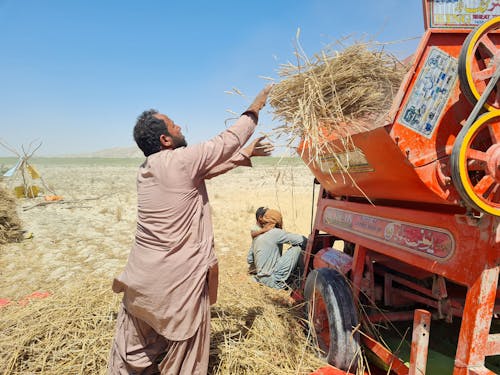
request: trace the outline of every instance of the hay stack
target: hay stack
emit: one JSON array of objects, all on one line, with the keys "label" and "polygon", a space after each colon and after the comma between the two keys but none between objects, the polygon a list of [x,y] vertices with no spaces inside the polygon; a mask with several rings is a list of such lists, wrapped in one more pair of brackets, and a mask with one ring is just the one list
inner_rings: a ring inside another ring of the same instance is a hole
[{"label": "hay stack", "polygon": [[249,276],[232,270],[225,264],[230,259],[221,259],[221,269],[226,270],[221,279],[222,288],[218,303],[212,307],[212,331],[209,374],[216,375],[270,375],[309,374],[316,369],[328,365],[317,356],[317,350],[311,343],[303,311],[303,305],[292,305],[288,292],[269,288],[254,282],[241,282]]},{"label": "hay stack", "polygon": [[16,201],[4,188],[0,186],[0,245],[10,242],[19,242],[22,238],[21,224],[16,211]]},{"label": "hay stack", "polygon": [[[15,375],[40,373],[56,375],[79,374],[105,374],[110,349],[114,334],[117,311],[121,295],[113,294],[110,288],[110,279],[84,279],[65,285],[52,285],[52,295],[44,299],[32,300],[26,305],[14,303],[0,309],[0,374]],[[327,364],[316,356],[316,350],[311,345],[304,327],[300,323],[302,307],[290,305],[287,292],[273,290],[255,283],[231,283],[239,277],[248,277],[236,271],[222,276],[221,294],[216,305],[212,307],[212,327],[210,351],[209,375],[249,374],[254,375],[283,375],[296,374],[305,375]]]},{"label": "hay stack", "polygon": [[275,117],[286,124],[277,129],[279,137],[283,132],[289,139],[289,146],[298,139],[303,139],[315,148],[319,148],[324,131],[345,139],[355,133],[382,125],[404,76],[408,69],[392,55],[382,50],[376,50],[365,43],[357,43],[345,48],[341,52],[325,49],[311,59],[298,55],[298,65],[290,63],[282,66],[278,73],[284,79],[275,85],[270,95],[269,102],[273,109]]},{"label": "hay stack", "polygon": [[27,305],[13,303],[0,309],[0,359],[0,373],[5,375],[42,373],[49,374],[96,374],[105,373],[111,343],[113,337],[116,314],[119,298],[110,291],[110,280],[89,280],[79,280],[63,288],[59,288],[48,298],[30,301]]}]

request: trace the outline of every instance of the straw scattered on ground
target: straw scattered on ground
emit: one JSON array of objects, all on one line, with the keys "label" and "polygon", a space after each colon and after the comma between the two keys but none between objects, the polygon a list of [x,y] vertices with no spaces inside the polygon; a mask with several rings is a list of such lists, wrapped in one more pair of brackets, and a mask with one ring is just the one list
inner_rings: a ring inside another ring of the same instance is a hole
[{"label": "straw scattered on ground", "polygon": [[[1,309],[0,328],[0,351],[3,359],[0,365],[0,374],[28,374],[35,373],[58,374],[101,374],[105,373],[111,342],[113,338],[120,297],[110,292],[108,279],[88,278],[51,290],[48,297],[41,299],[20,299]],[[272,290],[256,284],[250,284],[231,287],[231,279],[236,275],[225,275],[221,282],[228,286],[217,305],[212,308],[212,333],[210,355],[210,374],[307,374],[326,364],[317,357],[308,339],[306,330],[302,323],[302,306],[293,306],[286,292]]]},{"label": "straw scattered on ground", "polygon": [[[78,374],[105,374],[108,356],[114,334],[116,316],[121,296],[113,294],[110,287],[112,278],[123,270],[135,232],[136,198],[135,177],[140,161],[61,160],[37,161],[40,171],[50,180],[65,199],[77,203],[36,206],[28,210],[18,209],[20,218],[33,237],[18,243],[7,243],[0,248],[0,298],[12,301],[8,306],[0,308],[0,375],[11,375],[39,373],[55,375]],[[288,294],[258,285],[247,276],[246,255],[251,242],[250,229],[254,224],[256,208],[264,205],[282,210],[286,230],[308,236],[310,229],[313,176],[302,163],[278,166],[256,160],[254,168],[240,168],[207,181],[215,235],[215,248],[220,262],[220,279],[219,300],[212,308],[209,375],[251,374],[260,375],[307,374],[327,364],[319,358],[309,339],[302,308],[291,303]],[[52,293],[44,299],[32,299],[26,304],[19,304],[34,292],[48,292]],[[24,199],[18,200],[18,207],[31,207],[44,198]],[[79,202],[83,197],[107,195],[101,199]]]},{"label": "straw scattered on ground", "polygon": [[[355,43],[344,48],[340,42],[334,46],[329,46],[309,59],[299,47],[296,51],[297,62],[282,65],[279,70],[282,80],[276,84],[270,94],[269,102],[276,118],[284,124],[276,130],[278,137],[285,136],[290,145],[296,145],[298,140],[303,140],[309,146],[310,160],[319,161],[319,155],[324,152],[339,153],[349,149],[350,136],[356,133],[383,125],[407,69],[396,57],[384,50],[384,46],[374,43]],[[322,141],[328,135],[333,135],[341,140],[342,146],[336,149]],[[340,46],[340,51],[332,48]]]},{"label": "straw scattered on ground", "polygon": [[[327,366],[317,355],[317,350],[311,346],[312,341],[308,335],[303,306],[294,304],[289,296],[289,292],[274,290],[250,281],[247,275],[239,272],[231,271],[224,275],[221,281],[224,286],[224,290],[217,305],[212,310],[211,374],[308,374],[320,367]],[[231,258],[224,258],[221,267],[226,268],[228,262],[232,262]],[[245,279],[245,283],[240,282]]]},{"label": "straw scattered on ground", "polygon": [[8,306],[1,308],[0,331],[0,351],[2,358],[0,365],[0,374],[30,374],[34,373],[57,374],[102,374],[107,362],[109,345],[113,336],[118,298],[109,292],[109,280],[88,279],[75,281],[50,292],[49,296],[43,299],[38,299],[14,301]]}]

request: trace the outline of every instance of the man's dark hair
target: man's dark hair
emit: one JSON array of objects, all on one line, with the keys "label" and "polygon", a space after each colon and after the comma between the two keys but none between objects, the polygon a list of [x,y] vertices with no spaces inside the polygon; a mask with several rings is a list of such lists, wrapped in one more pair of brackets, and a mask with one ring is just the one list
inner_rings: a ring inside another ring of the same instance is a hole
[{"label": "man's dark hair", "polygon": [[134,139],[138,146],[143,152],[146,157],[152,154],[159,152],[161,149],[160,136],[163,135],[170,136],[165,123],[162,119],[158,119],[153,115],[158,114],[157,110],[152,109],[145,111],[138,117],[133,133]]},{"label": "man's dark hair", "polygon": [[256,211],[255,216],[256,214],[256,220],[258,221],[260,217],[264,216],[264,215],[267,210],[267,208],[265,207],[259,207]]}]

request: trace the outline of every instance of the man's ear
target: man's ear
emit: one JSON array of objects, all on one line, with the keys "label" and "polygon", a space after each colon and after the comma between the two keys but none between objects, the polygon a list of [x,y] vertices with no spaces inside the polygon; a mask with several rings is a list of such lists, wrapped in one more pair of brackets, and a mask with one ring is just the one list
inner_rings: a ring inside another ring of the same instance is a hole
[{"label": "man's ear", "polygon": [[164,134],[160,135],[160,142],[162,146],[163,149],[169,149],[173,148],[173,142],[171,137]]}]

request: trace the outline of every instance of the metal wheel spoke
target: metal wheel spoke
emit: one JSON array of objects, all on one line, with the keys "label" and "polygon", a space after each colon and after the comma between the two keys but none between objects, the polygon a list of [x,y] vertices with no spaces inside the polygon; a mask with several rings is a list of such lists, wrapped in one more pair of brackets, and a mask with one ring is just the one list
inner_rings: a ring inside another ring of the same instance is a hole
[{"label": "metal wheel spoke", "polygon": [[484,81],[492,77],[495,71],[495,67],[487,67],[487,68],[473,72],[472,75],[474,82],[483,81]]},{"label": "metal wheel spoke", "polygon": [[489,35],[485,34],[478,42],[477,52],[478,51],[480,53],[482,57],[486,57],[490,58],[494,56],[495,56],[498,51],[498,49],[495,44],[490,38]]},{"label": "metal wheel spoke", "polygon": [[479,183],[474,186],[473,189],[476,194],[480,196],[483,196],[485,192],[489,191],[488,190],[495,181],[493,177],[489,175],[485,175],[479,182]]},{"label": "metal wheel spoke", "polygon": [[[486,33],[478,42],[478,45],[475,54],[475,71],[472,72],[472,78],[476,87],[481,91],[485,89],[490,78],[494,75],[497,65],[495,62],[495,57],[499,50],[495,44]],[[499,85],[497,84],[489,98],[488,103],[496,107],[500,107],[500,94]]]},{"label": "metal wheel spoke", "polygon": [[499,185],[497,182],[486,198],[490,201],[493,202],[498,202],[500,192]]},{"label": "metal wheel spoke", "polygon": [[491,138],[493,144],[496,144],[500,142],[500,123],[496,122],[494,123],[490,123],[488,127],[488,128]]},{"label": "metal wheel spoke", "polygon": [[467,170],[470,171],[484,171],[486,167],[486,163],[481,161],[475,160],[469,160],[467,164]]},{"label": "metal wheel spoke", "polygon": [[472,160],[477,161],[486,162],[487,158],[486,153],[482,151],[477,150],[470,148],[468,150],[467,148],[466,156],[468,160]]},{"label": "metal wheel spoke", "polygon": [[494,100],[491,104],[497,108],[500,106],[500,81],[493,90],[494,94]]}]

